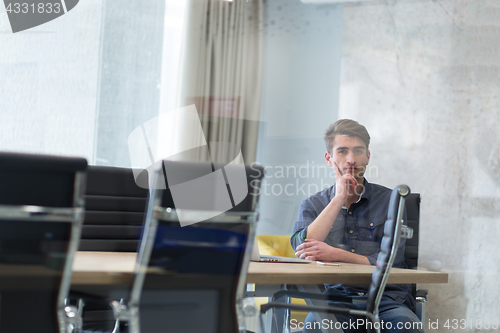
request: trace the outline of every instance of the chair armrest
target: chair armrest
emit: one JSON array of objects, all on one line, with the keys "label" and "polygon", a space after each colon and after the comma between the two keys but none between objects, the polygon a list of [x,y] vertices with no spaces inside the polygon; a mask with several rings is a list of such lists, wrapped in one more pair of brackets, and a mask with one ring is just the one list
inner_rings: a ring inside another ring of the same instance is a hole
[{"label": "chair armrest", "polygon": [[314,293],[303,292],[291,290],[280,290],[273,295],[273,301],[280,298],[285,297],[289,297],[307,299],[312,299],[325,300],[343,302],[352,303],[352,298],[346,297],[337,296],[329,295]]},{"label": "chair armrest", "polygon": [[420,289],[416,291],[415,300],[420,303],[424,303],[427,302],[428,292],[428,290],[426,289]]}]

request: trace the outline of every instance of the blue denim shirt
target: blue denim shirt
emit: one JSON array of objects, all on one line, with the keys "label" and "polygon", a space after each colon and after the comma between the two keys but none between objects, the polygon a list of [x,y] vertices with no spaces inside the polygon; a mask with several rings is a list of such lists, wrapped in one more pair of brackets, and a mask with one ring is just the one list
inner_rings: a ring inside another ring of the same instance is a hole
[{"label": "blue denim shirt", "polygon": [[[371,184],[365,179],[363,192],[358,202],[351,204],[349,208],[343,207],[340,211],[325,241],[328,245],[358,254],[366,256],[371,264],[375,265],[384,231],[384,224],[387,218],[388,207],[392,190],[377,184]],[[333,186],[311,196],[302,202],[299,211],[299,219],[294,224],[291,239],[291,244],[294,249],[306,240],[307,228],[335,196],[335,184]],[[411,285],[387,285],[385,295],[399,302],[403,303],[411,293]],[[327,288],[343,289],[348,294],[358,294],[367,292],[368,286],[352,285],[326,285]],[[402,268],[407,268],[404,258],[405,238],[401,240],[393,267]],[[406,225],[406,212],[404,212],[404,220]],[[410,303],[415,302],[410,295]]]}]

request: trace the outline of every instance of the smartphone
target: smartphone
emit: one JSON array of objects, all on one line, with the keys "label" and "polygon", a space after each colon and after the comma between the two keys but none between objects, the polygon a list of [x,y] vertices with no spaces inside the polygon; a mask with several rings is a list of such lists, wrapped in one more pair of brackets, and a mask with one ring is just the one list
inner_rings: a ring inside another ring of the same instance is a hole
[{"label": "smartphone", "polygon": [[317,261],[317,264],[321,265],[330,266],[341,266],[341,264],[339,263],[329,262],[325,262]]}]

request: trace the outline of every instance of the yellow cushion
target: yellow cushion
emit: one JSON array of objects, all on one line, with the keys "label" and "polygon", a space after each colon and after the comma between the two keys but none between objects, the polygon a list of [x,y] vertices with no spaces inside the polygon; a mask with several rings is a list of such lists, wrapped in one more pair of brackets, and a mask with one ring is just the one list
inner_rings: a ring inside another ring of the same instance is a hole
[{"label": "yellow cushion", "polygon": [[296,257],[293,249],[290,244],[290,236],[276,235],[257,235],[257,240],[260,254],[280,256],[289,257]]}]

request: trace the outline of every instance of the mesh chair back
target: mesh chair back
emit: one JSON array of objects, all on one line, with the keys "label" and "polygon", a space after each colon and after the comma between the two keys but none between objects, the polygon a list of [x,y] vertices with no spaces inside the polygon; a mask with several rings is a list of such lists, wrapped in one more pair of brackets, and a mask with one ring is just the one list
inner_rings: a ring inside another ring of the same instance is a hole
[{"label": "mesh chair back", "polygon": [[72,260],[77,247],[81,225],[83,218],[83,198],[84,174],[87,164],[85,159],[22,154],[0,153],[0,298],[0,332],[51,332],[66,331],[66,318],[63,309],[70,285]]}]

